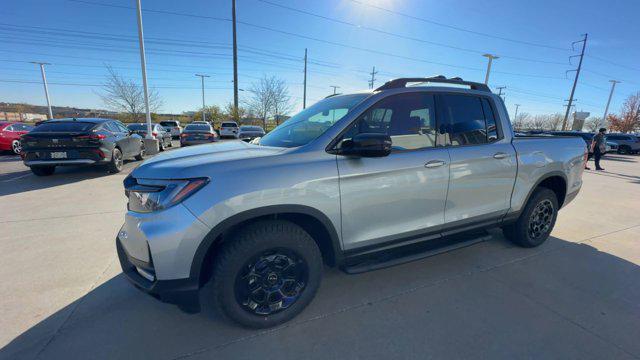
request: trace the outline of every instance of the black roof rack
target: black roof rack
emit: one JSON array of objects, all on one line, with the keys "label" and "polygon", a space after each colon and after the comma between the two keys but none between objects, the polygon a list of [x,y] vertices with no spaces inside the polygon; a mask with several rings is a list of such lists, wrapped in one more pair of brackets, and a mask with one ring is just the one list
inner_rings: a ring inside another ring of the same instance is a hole
[{"label": "black roof rack", "polygon": [[461,85],[465,85],[470,87],[470,89],[482,91],[491,92],[488,86],[485,84],[467,81],[465,81],[459,77],[452,78],[448,79],[444,76],[440,75],[440,76],[431,77],[427,78],[400,78],[391,80],[376,89],[376,91],[398,88],[406,87],[407,83],[440,83]]}]

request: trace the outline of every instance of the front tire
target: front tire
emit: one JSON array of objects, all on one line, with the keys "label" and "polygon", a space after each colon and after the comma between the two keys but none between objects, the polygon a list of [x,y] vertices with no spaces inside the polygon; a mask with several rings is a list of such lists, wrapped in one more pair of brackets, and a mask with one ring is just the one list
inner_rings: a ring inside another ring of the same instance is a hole
[{"label": "front tire", "polygon": [[55,171],[55,166],[35,166],[30,168],[33,174],[37,176],[48,176],[52,175]]},{"label": "front tire", "polygon": [[20,155],[22,149],[20,140],[13,140],[11,146],[12,152],[17,155]]},{"label": "front tire", "polygon": [[269,328],[283,323],[295,317],[312,301],[320,284],[322,275],[322,257],[317,245],[310,235],[297,225],[287,221],[270,220],[253,223],[243,228],[224,244],[214,259],[213,284],[213,301],[218,311],[237,323],[250,328]]},{"label": "front tire", "polygon": [[503,227],[503,232],[507,238],[516,244],[522,247],[537,247],[546,241],[554,227],[556,221],[559,208],[556,194],[550,189],[543,187],[539,187],[532,195],[519,218],[515,223]]},{"label": "front tire", "polygon": [[142,144],[140,150],[139,154],[135,156],[135,160],[140,161],[144,160],[145,154],[146,156],[146,151],[144,145],[145,144]]}]

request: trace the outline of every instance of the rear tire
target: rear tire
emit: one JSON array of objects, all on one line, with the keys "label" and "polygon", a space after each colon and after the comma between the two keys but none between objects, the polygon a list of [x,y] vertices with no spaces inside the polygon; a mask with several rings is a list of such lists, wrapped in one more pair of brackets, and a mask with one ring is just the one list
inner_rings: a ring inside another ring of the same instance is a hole
[{"label": "rear tire", "polygon": [[35,166],[30,168],[33,174],[37,176],[48,176],[52,175],[55,171],[55,166]]},{"label": "rear tire", "polygon": [[503,227],[503,233],[509,240],[522,247],[537,247],[546,241],[554,227],[556,221],[559,208],[556,194],[550,189],[544,187],[540,187],[535,190],[517,221],[514,223]]},{"label": "rear tire", "polygon": [[122,171],[124,160],[123,161],[123,156],[119,148],[114,148],[113,152],[112,153],[112,158],[108,166],[109,171],[113,173],[118,173]]},{"label": "rear tire", "polygon": [[266,328],[276,326],[293,318],[298,314],[312,301],[320,284],[322,275],[322,257],[317,245],[310,235],[297,225],[287,221],[270,220],[256,222],[243,228],[224,244],[213,261],[213,302],[219,313],[246,327],[255,328]]}]

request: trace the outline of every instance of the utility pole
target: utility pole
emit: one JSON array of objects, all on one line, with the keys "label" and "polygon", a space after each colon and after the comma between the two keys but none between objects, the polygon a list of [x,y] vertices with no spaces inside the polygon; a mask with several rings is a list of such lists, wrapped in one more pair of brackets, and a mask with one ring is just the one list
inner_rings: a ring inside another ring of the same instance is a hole
[{"label": "utility pole", "polygon": [[304,73],[303,92],[303,109],[307,108],[306,107],[306,103],[307,83],[307,48],[305,48],[304,63]]},{"label": "utility pole", "polygon": [[602,124],[606,124],[606,119],[608,112],[609,107],[615,87],[617,83],[620,83],[620,81],[614,80],[609,80],[612,84],[610,93],[608,99],[605,109],[604,114],[602,120]]},{"label": "utility pole", "polygon": [[483,56],[488,58],[488,62],[487,67],[484,84],[487,85],[488,83],[490,73],[493,59],[498,59],[499,57],[495,55],[489,54],[485,54],[481,56]]},{"label": "utility pole", "polygon": [[[206,78],[210,77],[210,76],[203,74],[195,74],[195,76],[197,76],[201,78],[202,90],[202,109],[203,121],[207,122],[206,121],[206,114],[205,99],[204,82],[204,78]],[[237,113],[237,108],[235,112]]]},{"label": "utility pole", "polygon": [[[142,19],[141,4],[141,0],[137,0],[137,18],[138,28],[139,44],[141,64],[144,95],[145,108],[146,112],[146,120],[147,130],[146,139],[153,139],[152,130],[151,118],[149,105],[148,90],[146,68],[146,61],[144,45],[143,26]],[[157,151],[149,149],[149,147],[145,147],[149,154],[155,154]],[[157,148],[157,142],[155,142],[155,148]]]},{"label": "utility pole", "polygon": [[336,89],[341,87],[339,86],[334,86],[332,85],[328,87],[334,88],[333,89],[333,95],[336,95]]},{"label": "utility pole", "polygon": [[234,120],[238,121],[238,108],[239,104],[238,95],[238,81],[237,58],[237,50],[236,27],[236,1],[232,0],[232,16],[233,50],[233,71],[234,81],[233,79],[234,85],[234,105],[235,109],[234,114]]},{"label": "utility pole", "polygon": [[[506,86],[498,86],[497,88],[499,92],[498,93],[499,96],[502,97],[502,90],[506,88]],[[503,100],[504,102],[504,99]]]},{"label": "utility pole", "polygon": [[371,79],[369,81],[369,88],[372,89],[374,88],[374,84],[376,79],[375,80],[375,76],[378,72],[375,70],[375,66],[374,65],[371,74]]},{"label": "utility pole", "polygon": [[520,104],[515,104],[516,110],[515,108],[515,112],[514,121],[517,121],[517,118],[518,110],[520,106]]},{"label": "utility pole", "polygon": [[582,48],[580,58],[574,81],[570,95],[566,113],[563,122],[562,130],[565,130],[571,106],[572,106],[575,90],[581,69],[588,36],[588,34],[584,34],[583,40],[577,41],[572,43],[572,46],[577,43],[582,42]]},{"label": "utility pole", "polygon": [[52,108],[50,103],[50,99],[49,95],[48,88],[44,66],[47,65],[51,65],[50,63],[42,62],[32,62],[30,63],[36,64],[40,66],[41,73],[44,87],[45,94],[48,108],[48,119],[53,119]]}]

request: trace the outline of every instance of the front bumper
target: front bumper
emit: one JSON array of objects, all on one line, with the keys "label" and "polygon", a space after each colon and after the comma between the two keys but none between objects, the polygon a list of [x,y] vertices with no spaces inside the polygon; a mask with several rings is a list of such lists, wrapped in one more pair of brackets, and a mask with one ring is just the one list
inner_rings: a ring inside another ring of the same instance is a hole
[{"label": "front bumper", "polygon": [[199,289],[198,282],[194,279],[189,278],[172,280],[159,280],[155,279],[155,273],[152,262],[147,262],[141,261],[130,256],[123,247],[119,238],[116,238],[116,245],[118,257],[124,274],[133,285],[140,290],[164,302],[177,305],[183,310],[191,313],[200,311],[199,294]]}]

